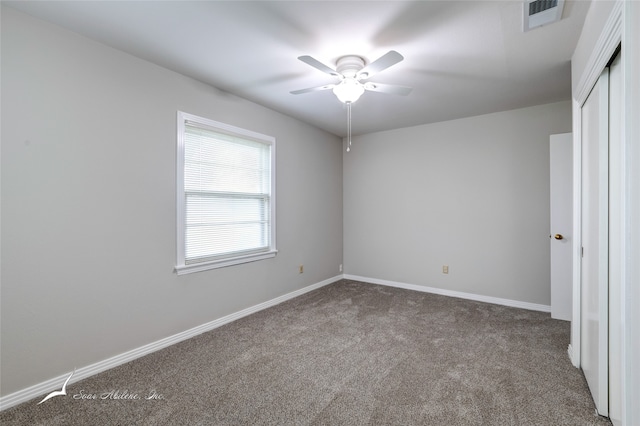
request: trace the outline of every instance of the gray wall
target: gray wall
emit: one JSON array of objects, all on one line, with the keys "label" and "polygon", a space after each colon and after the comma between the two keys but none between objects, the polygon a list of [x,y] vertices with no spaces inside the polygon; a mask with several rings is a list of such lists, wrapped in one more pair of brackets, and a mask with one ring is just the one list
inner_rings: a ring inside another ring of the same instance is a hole
[{"label": "gray wall", "polygon": [[[354,138],[352,152],[344,154],[344,263],[345,274],[545,305],[550,305],[549,256],[549,134],[571,132],[571,102],[566,101],[546,105],[372,134]],[[449,265],[449,275],[442,274],[442,265]]]},{"label": "gray wall", "polygon": [[[1,343],[2,396],[208,322],[240,310],[338,275],[338,266],[342,261],[342,151],[341,139],[293,119],[9,9],[2,8],[2,202]],[[175,261],[175,162],[177,109],[277,137],[277,258],[178,277],[172,272]],[[305,274],[298,274],[298,264],[305,264]]]}]

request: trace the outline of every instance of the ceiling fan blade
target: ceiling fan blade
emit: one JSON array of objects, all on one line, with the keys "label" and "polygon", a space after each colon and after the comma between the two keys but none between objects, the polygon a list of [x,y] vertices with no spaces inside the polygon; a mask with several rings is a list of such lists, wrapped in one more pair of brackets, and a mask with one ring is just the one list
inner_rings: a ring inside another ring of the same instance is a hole
[{"label": "ceiling fan blade", "polygon": [[311,92],[332,89],[335,87],[335,84],[330,84],[326,85],[298,90],[294,91],[289,92],[294,95],[307,93]]},{"label": "ceiling fan blade", "polygon": [[411,87],[395,85],[384,84],[369,82],[364,84],[365,91],[366,90],[378,92],[396,95],[406,96],[412,91]]},{"label": "ceiling fan blade", "polygon": [[312,57],[307,55],[298,57],[298,59],[315,68],[327,74],[338,77],[339,73],[335,70],[326,65]]},{"label": "ceiling fan blade", "polygon": [[366,79],[390,67],[403,60],[405,58],[396,51],[392,50],[381,57],[371,63],[362,69],[358,74],[360,79]]}]

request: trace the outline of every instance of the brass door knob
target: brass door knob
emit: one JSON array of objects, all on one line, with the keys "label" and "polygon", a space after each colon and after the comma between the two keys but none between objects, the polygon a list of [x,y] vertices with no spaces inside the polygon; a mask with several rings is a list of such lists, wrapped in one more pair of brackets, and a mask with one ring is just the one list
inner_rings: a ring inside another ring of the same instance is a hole
[{"label": "brass door knob", "polygon": [[556,240],[562,240],[563,238],[564,237],[560,234],[555,234],[554,237]]}]

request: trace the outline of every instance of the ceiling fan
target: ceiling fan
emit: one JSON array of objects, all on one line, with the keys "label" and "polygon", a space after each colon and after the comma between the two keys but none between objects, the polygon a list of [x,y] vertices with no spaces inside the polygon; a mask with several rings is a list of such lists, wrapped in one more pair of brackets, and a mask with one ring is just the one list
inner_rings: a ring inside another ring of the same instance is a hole
[{"label": "ceiling fan", "polygon": [[340,57],[337,61],[335,70],[310,56],[300,56],[298,59],[315,68],[340,80],[338,83],[298,90],[289,92],[294,95],[331,89],[341,102],[348,104],[355,102],[366,91],[371,91],[406,96],[411,92],[412,88],[410,87],[377,83],[365,81],[374,75],[396,64],[404,59],[402,55],[392,50],[366,66],[363,57],[352,55]]}]

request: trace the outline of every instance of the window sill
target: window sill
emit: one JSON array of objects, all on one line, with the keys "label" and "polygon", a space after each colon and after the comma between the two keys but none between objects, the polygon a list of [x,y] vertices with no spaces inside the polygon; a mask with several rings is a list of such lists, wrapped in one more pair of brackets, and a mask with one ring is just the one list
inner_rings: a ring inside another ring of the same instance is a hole
[{"label": "window sill", "polygon": [[175,267],[175,271],[177,275],[182,275],[230,266],[267,259],[276,256],[278,250],[272,250],[272,251],[230,258],[222,260],[198,263],[186,265],[180,265]]}]

